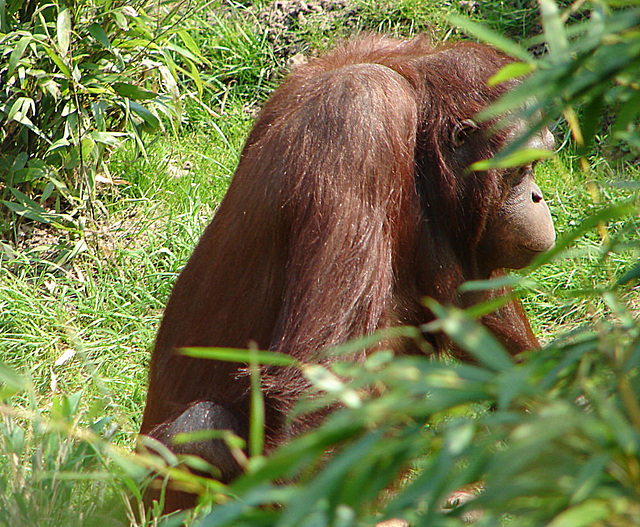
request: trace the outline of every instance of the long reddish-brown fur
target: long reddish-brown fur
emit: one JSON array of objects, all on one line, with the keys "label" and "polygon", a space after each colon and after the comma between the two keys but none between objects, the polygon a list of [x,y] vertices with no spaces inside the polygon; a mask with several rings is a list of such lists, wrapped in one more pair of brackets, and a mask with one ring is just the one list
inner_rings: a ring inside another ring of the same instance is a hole
[{"label": "long reddish-brown fur", "polygon": [[[452,166],[446,147],[453,123],[484,108],[509,86],[487,87],[487,80],[511,60],[496,51],[469,42],[434,49],[424,37],[404,42],[375,35],[348,41],[334,51],[294,70],[267,102],[247,140],[230,188],[175,286],[164,315],[151,360],[149,393],[141,433],[150,434],[198,400],[213,401],[248,419],[248,380],[240,364],[193,359],[174,352],[187,346],[246,347],[254,343],[261,349],[283,352],[304,361],[317,360],[322,349],[389,326],[426,323],[432,316],[421,304],[421,297],[430,296],[442,303],[464,306],[481,298],[462,298],[456,290],[462,282],[501,272],[479,267],[477,250],[487,218],[502,198],[500,177],[491,172],[462,177],[465,166]],[[268,370],[262,378],[267,412],[267,447],[272,448],[310,423],[286,423],[287,413],[307,384],[293,369]],[[483,321],[515,353],[538,346],[519,303],[511,303]],[[497,149],[496,135],[478,146],[476,160],[488,157]],[[437,348],[443,340],[434,336],[431,340]]]}]

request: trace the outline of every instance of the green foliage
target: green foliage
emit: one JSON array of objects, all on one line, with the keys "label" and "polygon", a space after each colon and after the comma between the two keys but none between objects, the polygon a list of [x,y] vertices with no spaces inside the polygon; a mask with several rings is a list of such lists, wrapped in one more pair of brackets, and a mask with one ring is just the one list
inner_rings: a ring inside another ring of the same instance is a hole
[{"label": "green foliage", "polygon": [[[629,157],[637,156],[640,151],[640,132],[638,117],[640,113],[640,33],[638,29],[640,22],[640,8],[613,9],[604,2],[593,2],[593,8],[576,22],[567,26],[554,0],[540,0],[542,23],[548,54],[538,61],[517,43],[478,24],[459,18],[452,17],[453,21],[469,33],[490,43],[523,61],[527,67],[520,72],[512,71],[512,76],[535,72],[485,113],[486,117],[496,116],[514,108],[521,108],[520,114],[534,123],[527,135],[505,152],[505,156],[520,148],[541,126],[549,124],[564,116],[567,120],[580,154],[585,155],[601,127],[601,117],[606,107],[612,109],[616,117],[610,138],[610,142],[624,142],[630,153]],[[581,107],[582,121],[577,120],[575,106]]]},{"label": "green foliage", "polygon": [[114,0],[65,2],[26,1],[10,1],[0,3],[0,181],[0,199],[11,213],[3,212],[5,218],[18,216],[58,226],[81,228],[82,214],[100,182],[114,184],[105,161],[109,152],[123,141],[133,140],[140,151],[145,153],[144,134],[159,131],[167,121],[175,130],[183,120],[182,88],[184,80],[190,80],[201,94],[202,84],[197,68],[204,60],[192,38],[180,25],[193,8],[188,4],[158,4],[154,2]]},{"label": "green foliage", "polygon": [[211,62],[211,67],[203,77],[207,83],[209,94],[224,110],[229,95],[246,100],[264,99],[272,90],[274,86],[271,80],[280,65],[276,60],[270,44],[267,39],[268,31],[258,26],[254,13],[240,5],[232,3],[233,11],[218,13],[212,10],[207,14],[207,26],[197,37],[200,48]]},{"label": "green foliage", "polygon": [[[53,399],[48,419],[37,410],[32,412],[4,411],[0,425],[0,447],[3,453],[0,471],[0,525],[98,525],[106,503],[113,499],[116,487],[112,486],[116,474],[108,472],[105,458],[97,445],[103,440],[108,440],[115,430],[109,417],[94,417],[86,428],[79,429],[81,393],[70,396],[59,395]],[[3,388],[3,400],[11,393],[20,390],[31,390],[29,382],[9,368],[3,365],[0,369],[0,384]],[[81,489],[92,487],[95,480],[109,483],[93,487],[95,500],[81,503],[83,514],[78,514],[78,497],[83,495]],[[110,508],[108,524],[115,525],[116,517]],[[87,441],[78,440],[77,435],[83,435]],[[92,440],[102,437],[97,443]]]},{"label": "green foliage", "polygon": [[[607,519],[606,525],[636,525],[639,502],[637,460],[640,444],[640,408],[637,395],[640,391],[640,327],[612,295],[609,299],[619,318],[594,330],[575,333],[517,364],[505,360],[499,344],[484,345],[492,337],[463,312],[449,309],[438,322],[451,338],[470,329],[483,335],[482,339],[468,340],[466,349],[480,360],[477,366],[448,364],[423,357],[394,358],[390,352],[375,353],[363,364],[337,363],[330,368],[357,397],[331,416],[320,429],[285,446],[255,470],[233,484],[227,492],[235,497],[222,506],[217,506],[195,523],[200,527],[258,525],[296,526],[317,525],[372,525],[383,518],[404,517],[415,525],[446,526],[463,525],[465,516],[475,509],[484,511],[476,525],[495,526],[508,519],[507,525],[567,525],[562,522],[574,517],[575,525],[592,525],[593,521]],[[458,508],[447,503],[459,488],[477,488],[480,480],[484,491],[469,492],[474,500]],[[414,473],[380,503],[380,495],[411,467]],[[330,406],[335,400],[323,386],[312,403],[315,410],[321,400]],[[379,397],[371,396],[371,386],[386,387]],[[325,453],[329,447],[334,453],[328,461]],[[287,483],[271,484],[282,479]]]},{"label": "green foliage", "polygon": [[[443,7],[430,2],[421,2],[413,0],[406,0],[394,1],[358,0],[356,3],[361,17],[363,29],[399,35],[414,35],[419,32],[432,30],[438,26],[434,23],[442,20]],[[446,7],[445,9],[455,10],[455,7]]]}]

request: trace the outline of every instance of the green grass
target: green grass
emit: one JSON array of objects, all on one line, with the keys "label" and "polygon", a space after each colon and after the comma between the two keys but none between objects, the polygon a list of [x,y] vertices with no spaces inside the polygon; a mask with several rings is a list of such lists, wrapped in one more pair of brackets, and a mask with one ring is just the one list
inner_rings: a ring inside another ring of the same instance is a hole
[{"label": "green grass", "polygon": [[[640,222],[636,215],[628,215],[587,233],[571,244],[570,249],[562,254],[560,258],[539,269],[532,277],[538,282],[539,288],[523,298],[535,329],[545,341],[571,331],[581,324],[592,323],[599,318],[608,316],[608,311],[600,297],[591,292],[614,287],[617,280],[636,263],[639,253],[636,242],[640,231]],[[583,171],[578,160],[567,155],[561,155],[538,166],[536,178],[548,201],[555,224],[558,240],[569,234],[594,212],[608,205],[625,200],[634,200],[638,205],[638,195],[633,186],[624,186],[625,182],[638,181],[640,174],[639,168],[627,165],[615,171],[601,158],[592,159],[595,168],[587,174]],[[620,291],[632,306],[638,307],[638,290],[622,287]]]},{"label": "green grass", "polygon": [[[148,147],[146,159],[130,147],[114,152],[109,162],[110,172],[120,184],[102,188],[96,202],[97,224],[88,224],[84,238],[71,240],[80,251],[76,258],[56,265],[57,252],[48,246],[28,246],[12,260],[0,259],[0,360],[28,378],[30,388],[17,391],[10,400],[16,416],[5,413],[0,448],[11,454],[0,463],[0,481],[12,486],[0,489],[11,516],[36,526],[49,516],[51,525],[63,525],[90,503],[92,513],[99,514],[102,504],[121,503],[122,482],[133,476],[132,468],[114,468],[104,447],[85,448],[68,439],[69,430],[46,435],[38,423],[53,415],[73,429],[90,426],[107,415],[117,427],[107,435],[126,450],[133,447],[144,405],[149,354],[162,311],[176,278],[226,190],[255,111],[274,86],[292,52],[326,47],[339,37],[363,30],[376,30],[405,35],[427,30],[437,41],[454,35],[444,21],[454,8],[415,0],[380,2],[357,0],[348,14],[337,13],[328,23],[315,14],[299,19],[271,42],[255,10],[222,1],[211,5],[209,13],[198,13],[209,25],[194,36],[211,65],[201,78],[209,84],[202,97],[206,107],[186,98],[184,128],[177,133],[160,136]],[[536,332],[546,341],[611,314],[601,297],[583,293],[610,286],[638,260],[639,219],[632,214],[591,231],[575,242],[567,253],[534,273],[537,286],[525,292],[524,302]],[[638,166],[613,171],[599,155],[590,158],[592,171],[585,174],[576,158],[563,154],[539,165],[536,176],[551,208],[559,237],[568,234],[599,207],[624,199],[638,199],[636,191],[616,183],[640,179]],[[508,3],[496,1],[482,2],[472,16],[516,39],[529,34],[534,26],[530,2]],[[47,477],[45,473],[103,474],[114,480],[95,494],[95,481],[76,484],[73,479]],[[623,285],[620,292],[636,312],[640,307],[638,290]],[[12,495],[25,496],[19,503],[10,501]],[[0,512],[0,525],[9,521]]]}]

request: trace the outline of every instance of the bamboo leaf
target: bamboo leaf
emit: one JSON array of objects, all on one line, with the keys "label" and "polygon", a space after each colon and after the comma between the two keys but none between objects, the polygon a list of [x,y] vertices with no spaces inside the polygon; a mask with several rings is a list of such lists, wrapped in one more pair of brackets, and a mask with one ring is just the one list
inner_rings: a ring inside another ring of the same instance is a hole
[{"label": "bamboo leaf", "polygon": [[[3,362],[0,362],[0,398],[6,398],[28,387],[28,383],[25,377],[20,374],[13,368],[7,365]],[[5,202],[3,203],[7,204],[9,203]]]},{"label": "bamboo leaf", "polygon": [[582,124],[581,128],[585,147],[589,146],[595,138],[600,122],[605,104],[604,98],[600,95],[596,95],[583,109]]},{"label": "bamboo leaf", "polygon": [[191,36],[188,31],[184,30],[179,30],[178,34],[182,40],[186,47],[194,56],[198,57],[201,62],[209,63],[199,50],[198,46]]},{"label": "bamboo leaf", "polygon": [[16,214],[25,218],[41,222],[42,223],[49,224],[50,220],[42,213],[37,210],[26,205],[2,200],[2,203],[10,210]]},{"label": "bamboo leaf", "polygon": [[615,124],[612,129],[613,134],[624,131],[628,126],[640,113],[640,91],[637,91],[625,102],[621,106],[617,114]]},{"label": "bamboo leaf", "polygon": [[467,316],[464,311],[453,307],[446,307],[427,297],[425,304],[438,319],[422,327],[427,331],[443,331],[457,345],[470,354],[481,363],[495,371],[507,371],[513,368],[513,362],[502,346],[483,325]]},{"label": "bamboo leaf", "polygon": [[469,169],[473,171],[485,171],[491,169],[503,169],[527,164],[537,160],[548,158],[552,156],[554,152],[544,149],[522,149],[503,157],[501,156],[492,159],[479,161],[472,164]]},{"label": "bamboo leaf", "polygon": [[190,76],[196,86],[198,93],[199,98],[202,98],[204,86],[197,67],[195,64],[187,59],[185,59],[190,67]]},{"label": "bamboo leaf", "polygon": [[532,57],[527,51],[514,41],[500,34],[489,29],[483,25],[458,15],[451,15],[447,18],[452,24],[460,28],[470,35],[492,45],[511,56],[527,63],[532,61]]},{"label": "bamboo leaf", "polygon": [[102,27],[99,24],[95,23],[88,26],[88,31],[92,37],[98,41],[102,45],[107,49],[111,49],[112,45],[107,35]]},{"label": "bamboo leaf", "polygon": [[254,361],[258,364],[264,365],[285,366],[296,366],[299,364],[297,360],[290,356],[282,353],[267,351],[261,351],[257,353],[256,357],[253,357],[248,349],[223,348],[191,347],[180,349],[180,353],[191,357],[232,362],[247,363]]},{"label": "bamboo leaf", "polygon": [[612,511],[606,500],[591,499],[565,510],[556,516],[551,522],[547,524],[547,527],[584,527],[596,525],[601,521],[606,520],[611,517]]},{"label": "bamboo leaf", "polygon": [[160,122],[158,118],[150,111],[146,108],[140,104],[133,101],[130,101],[129,105],[133,113],[134,113],[144,121],[144,127],[145,131],[150,133],[156,131],[160,126]]},{"label": "bamboo leaf", "polygon": [[16,46],[12,52],[9,58],[9,66],[7,72],[7,78],[11,77],[24,53],[26,48],[29,43],[33,38],[31,34],[22,37],[18,42]]},{"label": "bamboo leaf", "polygon": [[510,288],[518,286],[525,287],[534,287],[536,282],[528,278],[517,275],[506,274],[498,277],[485,280],[476,280],[464,282],[457,290],[461,293],[475,291],[484,291],[500,289],[505,287]]},{"label": "bamboo leaf", "polygon": [[68,66],[65,62],[63,58],[58,55],[55,50],[44,44],[44,50],[54,63],[67,78],[71,78],[72,76],[71,71]]},{"label": "bamboo leaf", "polygon": [[189,50],[177,45],[173,44],[169,44],[166,48],[176,52],[183,57],[188,59],[196,63],[200,63],[202,62],[200,58]]},{"label": "bamboo leaf", "polygon": [[515,62],[508,64],[502,68],[492,77],[488,81],[488,86],[494,86],[509,80],[527,75],[536,69],[535,63],[527,62]]},{"label": "bamboo leaf", "polygon": [[139,87],[129,83],[121,82],[116,82],[112,84],[113,89],[120,95],[127,98],[135,100],[140,100],[153,99],[157,97],[157,94],[153,92],[145,90]]},{"label": "bamboo leaf", "polygon": [[57,21],[57,37],[58,45],[62,55],[66,56],[69,50],[71,30],[71,20],[69,10],[65,8],[59,13]]},{"label": "bamboo leaf", "polygon": [[625,273],[620,277],[616,283],[618,285],[623,285],[629,282],[640,278],[640,259]]},{"label": "bamboo leaf", "polygon": [[94,131],[89,134],[93,141],[101,143],[110,146],[117,146],[121,143],[117,136],[125,136],[126,134],[114,132],[100,132]]},{"label": "bamboo leaf", "polygon": [[251,457],[260,456],[263,454],[265,435],[265,410],[264,399],[260,379],[260,370],[259,365],[258,350],[252,348],[249,351],[249,357],[251,393],[250,421],[249,442],[249,450]]},{"label": "bamboo leaf", "polygon": [[549,46],[551,59],[555,62],[564,62],[570,59],[568,40],[562,20],[555,0],[539,0],[542,22],[546,39]]}]

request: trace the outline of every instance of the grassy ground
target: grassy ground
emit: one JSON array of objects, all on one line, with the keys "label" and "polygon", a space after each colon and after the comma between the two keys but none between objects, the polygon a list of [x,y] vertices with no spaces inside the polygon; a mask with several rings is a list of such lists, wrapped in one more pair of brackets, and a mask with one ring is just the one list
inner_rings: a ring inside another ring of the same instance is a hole
[{"label": "grassy ground", "polygon": [[[590,231],[578,239],[561,258],[539,269],[533,276],[539,286],[523,298],[534,328],[544,339],[548,340],[570,331],[580,324],[593,322],[606,314],[606,309],[597,296],[589,293],[612,287],[637,259],[637,253],[633,250],[624,250],[625,244],[637,238],[640,227],[637,217],[627,217]],[[555,159],[546,162],[538,168],[536,177],[550,207],[559,239],[577,229],[587,217],[600,207],[627,199],[637,199],[637,193],[625,183],[638,181],[640,173],[637,168],[628,167],[616,172],[598,156],[593,161],[599,164],[586,174],[580,167],[580,163],[570,156],[562,154]],[[639,306],[637,289],[628,291],[627,299],[636,310]],[[607,252],[613,247],[617,248],[612,254]]]},{"label": "grassy ground", "polygon": [[[329,46],[336,38],[367,29],[406,35],[425,30],[438,41],[458,36],[443,20],[448,13],[464,11],[464,7],[442,7],[437,3],[404,0],[399,2],[345,1],[308,3],[303,8],[299,2],[255,2],[249,9],[229,2],[215,2],[198,15],[207,25],[195,34],[201,49],[213,64],[202,76],[209,84],[206,101],[213,113],[194,102],[186,101],[187,121],[181,131],[155,138],[146,159],[125,148],[112,154],[110,170],[121,184],[103,188],[96,203],[97,222],[88,226],[85,238],[73,241],[80,254],[70,263],[55,266],[57,233],[28,233],[13,260],[2,260],[0,271],[0,360],[26,375],[33,388],[13,396],[13,407],[27,411],[48,411],[60,403],[59,395],[81,394],[82,420],[94,414],[108,416],[117,424],[116,442],[128,448],[133,445],[145,399],[147,363],[158,322],[173,283],[227,187],[253,116],[284,70],[287,61],[298,54]],[[638,259],[634,249],[625,249],[625,243],[638,238],[640,223],[637,217],[625,217],[581,237],[566,255],[534,273],[537,286],[524,292],[524,301],[535,330],[546,340],[607,314],[601,300],[577,293],[612,284]],[[634,196],[634,189],[621,183],[639,180],[639,168],[612,168],[601,155],[592,154],[589,173],[569,154],[563,154],[538,166],[537,178],[549,202],[560,238],[572,230],[599,206]],[[527,3],[491,1],[479,3],[470,16],[518,39],[535,29],[535,16]],[[630,290],[625,293],[632,306],[640,307],[637,291]],[[13,432],[5,427],[5,450],[12,451],[8,438]],[[605,253],[613,245],[619,250],[605,257]]]}]

